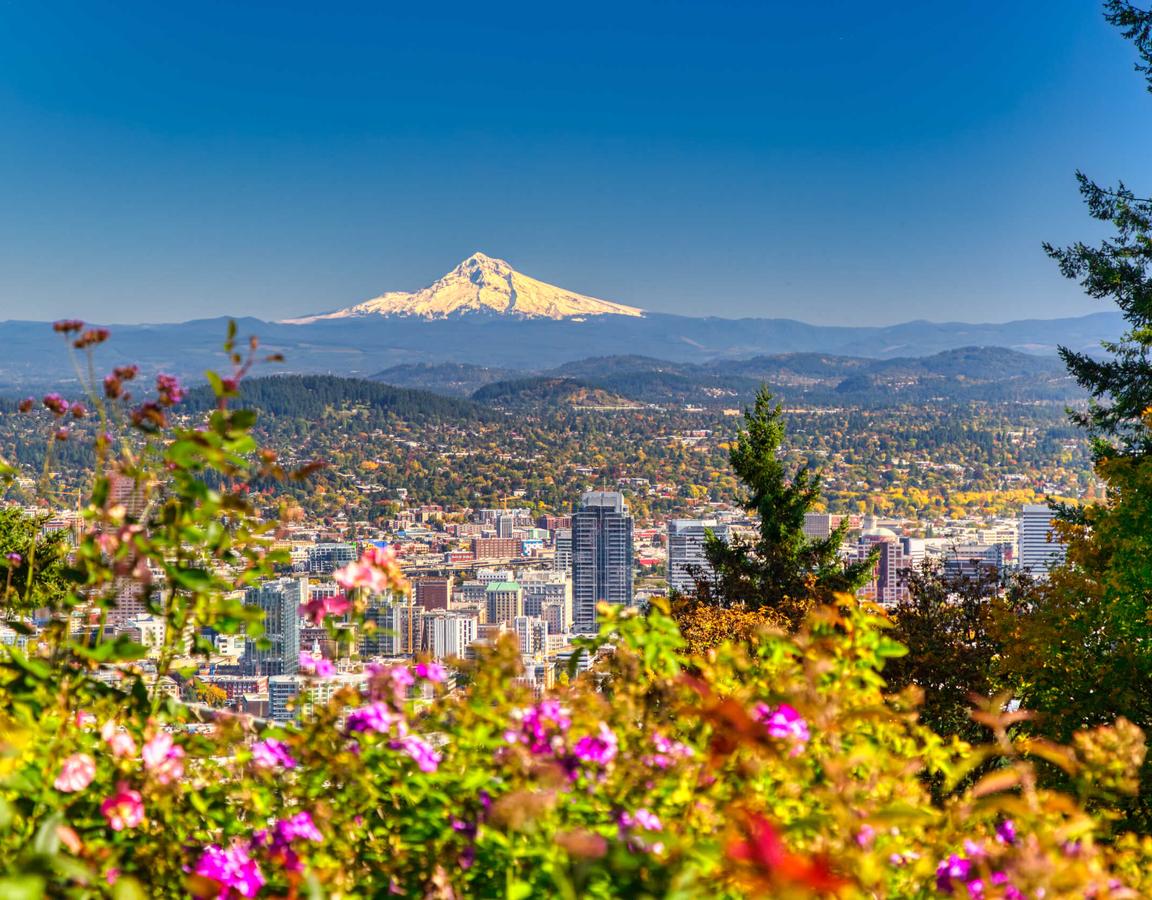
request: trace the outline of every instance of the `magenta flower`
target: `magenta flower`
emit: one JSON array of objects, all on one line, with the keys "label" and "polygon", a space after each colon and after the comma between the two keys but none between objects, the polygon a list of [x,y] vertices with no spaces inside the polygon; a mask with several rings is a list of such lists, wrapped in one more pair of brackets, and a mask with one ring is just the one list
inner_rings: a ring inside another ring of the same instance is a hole
[{"label": "magenta flower", "polygon": [[274,739],[267,739],[254,743],[252,749],[252,758],[253,764],[260,768],[268,769],[279,768],[290,769],[296,767],[297,763],[284,742]]},{"label": "magenta flower", "polygon": [[867,848],[871,846],[874,841],[876,833],[874,827],[868,824],[864,824],[858,832],[855,839],[857,844],[862,848]]},{"label": "magenta flower", "polygon": [[[1008,876],[1005,872],[992,872],[989,880],[992,885],[1001,889],[1004,900],[1026,900],[1025,894],[1018,888],[1014,885],[1010,883]],[[1110,890],[1117,890],[1121,885],[1117,882],[1110,882],[1109,887]],[[968,887],[971,895],[971,883]]]},{"label": "magenta flower", "polygon": [[181,778],[184,773],[183,759],[186,753],[181,746],[177,745],[171,735],[166,732],[159,732],[143,745],[142,756],[145,769],[150,772],[159,784],[166,785]]},{"label": "magenta flower", "polygon": [[280,863],[286,870],[294,872],[302,871],[304,867],[296,850],[293,846],[293,842],[302,840],[323,843],[323,836],[307,811],[302,811],[286,819],[278,820],[270,830],[260,830],[253,835],[253,846],[268,848],[269,855]]},{"label": "magenta flower", "polygon": [[509,729],[504,736],[509,743],[521,743],[527,746],[530,752],[537,754],[560,751],[563,747],[564,737],[571,725],[571,721],[558,701],[551,699],[545,699],[535,706],[514,714],[519,720],[519,728]]},{"label": "magenta flower", "polygon": [[18,408],[19,413],[30,413],[35,404],[35,399],[31,397],[27,397],[19,401]]},{"label": "magenta flower", "polygon": [[601,722],[597,735],[581,737],[575,744],[572,751],[575,758],[584,763],[605,767],[611,763],[617,754],[618,741],[615,735],[607,725]]},{"label": "magenta flower", "polygon": [[996,837],[999,842],[1011,845],[1016,843],[1017,834],[1013,820],[1007,819],[1000,823],[995,830]]},{"label": "magenta flower", "polygon": [[429,743],[414,735],[405,735],[391,745],[395,748],[402,750],[415,761],[420,770],[427,773],[436,772],[442,757]]},{"label": "magenta flower", "polygon": [[116,793],[106,798],[102,803],[100,808],[110,827],[115,831],[137,827],[144,819],[144,812],[141,794],[128,786],[126,782],[119,782]]},{"label": "magenta flower", "polygon": [[324,839],[322,834],[315,825],[309,812],[302,811],[287,819],[281,820],[275,826],[276,836],[286,842],[297,840],[307,840],[322,844]]},{"label": "magenta flower", "polygon": [[233,890],[240,897],[250,898],[255,897],[264,885],[265,880],[259,866],[242,846],[235,845],[226,850],[213,844],[206,847],[198,860],[194,869],[195,874],[218,883],[220,887],[217,897],[223,898],[230,897]]},{"label": "magenta flower", "polygon": [[938,866],[936,874],[936,882],[937,890],[950,895],[958,884],[966,884],[972,878],[973,866],[972,861],[956,854],[952,854]]},{"label": "magenta flower", "polygon": [[386,703],[376,702],[363,707],[353,710],[347,715],[346,728],[348,732],[365,732],[390,733],[395,728],[398,734],[402,735],[406,733],[406,727],[403,716],[394,712]]},{"label": "magenta flower", "polygon": [[159,373],[156,378],[156,387],[158,395],[158,402],[163,406],[172,406],[181,401],[185,395],[185,390],[175,376]]},{"label": "magenta flower", "polygon": [[321,625],[328,615],[343,615],[351,608],[351,604],[345,595],[334,595],[329,597],[321,597],[313,598],[300,606],[300,614],[307,618],[315,625]]},{"label": "magenta flower", "polygon": [[440,662],[432,662],[424,662],[418,663],[415,667],[415,673],[417,677],[421,678],[434,683],[443,683],[447,677],[447,669]]},{"label": "magenta flower", "polygon": [[54,392],[45,395],[42,400],[44,406],[50,410],[56,416],[63,416],[67,411],[69,406],[66,400],[59,394]]},{"label": "magenta flower", "polygon": [[321,678],[330,677],[336,674],[336,669],[331,661],[322,657],[317,657],[310,653],[306,652],[301,652],[299,658],[299,667],[306,674],[311,674]]},{"label": "magenta flower", "polygon": [[807,723],[795,708],[788,704],[781,704],[773,709],[760,702],[755,709],[756,720],[766,725],[769,736],[775,739],[784,740],[794,744],[790,755],[797,756],[811,738]]},{"label": "magenta flower", "polygon": [[58,790],[65,793],[72,793],[84,790],[93,780],[96,769],[95,762],[90,755],[83,753],[77,753],[66,758],[61,766],[61,770],[54,783],[54,787]]}]

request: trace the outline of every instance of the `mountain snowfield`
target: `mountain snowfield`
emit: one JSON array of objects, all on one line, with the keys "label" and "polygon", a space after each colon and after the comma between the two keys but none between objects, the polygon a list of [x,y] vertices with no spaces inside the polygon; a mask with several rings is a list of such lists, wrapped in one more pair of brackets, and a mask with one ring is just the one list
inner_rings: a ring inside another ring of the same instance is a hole
[{"label": "mountain snowfield", "polygon": [[372,316],[413,316],[428,319],[442,319],[462,314],[491,313],[519,318],[564,320],[606,315],[642,317],[644,310],[575,293],[519,273],[506,262],[478,252],[467,258],[454,269],[431,285],[415,292],[387,292],[375,298],[335,312],[283,320],[284,324],[304,325],[327,319],[342,319]]}]

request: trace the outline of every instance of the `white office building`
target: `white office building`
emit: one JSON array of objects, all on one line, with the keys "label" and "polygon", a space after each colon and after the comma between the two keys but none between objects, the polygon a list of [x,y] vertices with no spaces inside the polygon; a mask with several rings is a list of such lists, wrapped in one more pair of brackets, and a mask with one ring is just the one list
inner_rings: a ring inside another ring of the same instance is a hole
[{"label": "white office building", "polygon": [[1040,578],[1046,578],[1049,570],[1063,563],[1066,555],[1066,547],[1052,528],[1053,513],[1050,507],[1045,504],[1031,504],[1023,507],[1019,523],[1019,567]]},{"label": "white office building", "polygon": [[697,579],[708,579],[713,573],[705,554],[706,537],[709,532],[726,543],[730,537],[728,525],[719,525],[715,519],[673,519],[668,524],[668,553],[667,576],[669,590],[685,594],[694,592]]}]

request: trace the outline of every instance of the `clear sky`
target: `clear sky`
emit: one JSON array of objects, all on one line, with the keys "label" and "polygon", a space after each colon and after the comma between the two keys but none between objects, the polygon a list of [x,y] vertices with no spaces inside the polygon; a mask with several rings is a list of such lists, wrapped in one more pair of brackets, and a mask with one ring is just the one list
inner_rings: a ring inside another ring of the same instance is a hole
[{"label": "clear sky", "polygon": [[1074,170],[1152,190],[1152,98],[1133,69],[1134,53],[1089,0],[827,2],[632,0],[571,3],[148,2],[0,2],[0,318],[168,321],[227,314],[277,318],[349,305],[387,290],[411,290],[429,283],[476,249],[506,259],[524,273],[585,293],[654,310],[696,315],[785,316],[826,324],[886,323],[914,319],[987,321],[1080,314],[1104,309],[1061,279],[1039,245],[1097,236],[1077,197]]}]

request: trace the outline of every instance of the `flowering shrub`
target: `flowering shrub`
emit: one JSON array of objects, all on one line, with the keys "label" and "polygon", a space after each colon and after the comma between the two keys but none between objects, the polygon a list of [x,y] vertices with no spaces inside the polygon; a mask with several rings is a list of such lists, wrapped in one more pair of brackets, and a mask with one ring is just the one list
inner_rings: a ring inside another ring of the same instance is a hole
[{"label": "flowering shrub", "polygon": [[[235,369],[227,379],[213,376],[220,404],[201,426],[172,425],[179,384],[158,382],[156,400],[131,398],[124,373],[87,402],[94,411],[99,471],[69,572],[72,587],[49,608],[54,621],[26,651],[7,648],[0,676],[0,896],[171,896],[654,897],[835,895],[846,897],[1135,897],[1152,895],[1152,841],[1111,831],[1111,804],[1121,804],[1144,757],[1144,734],[1125,722],[1084,733],[1067,749],[1015,734],[1023,715],[992,701],[974,714],[990,731],[985,747],[944,740],[917,721],[915,693],[886,694],[883,665],[905,649],[887,636],[884,612],[846,597],[814,610],[794,636],[767,627],[754,637],[690,652],[669,610],[657,604],[645,614],[604,607],[601,633],[584,647],[596,660],[591,670],[541,698],[518,680],[519,651],[510,640],[457,667],[458,688],[434,662],[370,668],[366,691],[343,687],[300,724],[278,726],[173,701],[134,664],[144,648],[104,636],[103,622],[127,580],[168,623],[158,674],[173,674],[185,640],[206,651],[199,627],[261,635],[258,620],[229,594],[272,573],[280,561],[247,498],[246,485],[256,478],[293,477],[254,444],[251,413],[227,406],[252,360],[229,347]],[[374,549],[339,574],[347,596],[307,612],[340,636],[361,614],[364,591],[401,580],[392,555]],[[132,514],[110,489],[111,475],[126,473],[143,489]],[[1054,765],[1067,772],[1074,794],[1048,791],[1037,783],[1037,767]],[[324,679],[329,671],[308,653],[309,678]]]}]

